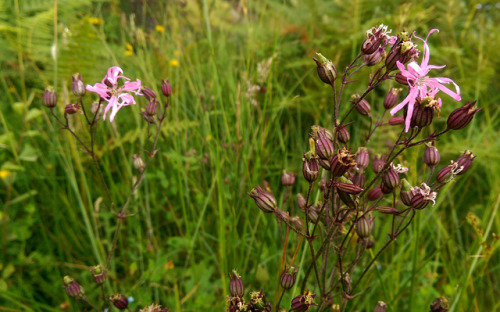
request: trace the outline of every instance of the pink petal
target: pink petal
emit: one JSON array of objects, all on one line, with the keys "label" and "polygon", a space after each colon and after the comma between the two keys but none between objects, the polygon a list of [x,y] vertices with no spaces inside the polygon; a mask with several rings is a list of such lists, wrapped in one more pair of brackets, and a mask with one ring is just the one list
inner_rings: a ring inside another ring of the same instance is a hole
[{"label": "pink petal", "polygon": [[138,78],[136,82],[125,82],[122,88],[122,90],[136,93],[136,94],[140,95],[141,86],[141,82]]},{"label": "pink petal", "polygon": [[[106,120],[106,116],[109,109],[116,107],[118,104],[118,99],[114,96],[112,96],[108,101],[108,103],[106,107],[105,108],[103,116],[103,120]],[[111,119],[110,117],[110,121],[114,121]]]},{"label": "pink petal", "polygon": [[[429,81],[431,85],[435,88],[437,88],[456,100],[459,101],[461,100],[460,93],[460,89],[458,85],[452,80],[449,78],[441,77],[438,77],[434,78],[429,78],[425,81]],[[453,83],[457,91],[456,93],[452,91],[446,87],[441,84],[444,83]]]},{"label": "pink petal", "polygon": [[132,105],[130,104],[135,104],[136,102],[133,96],[127,93],[121,93],[118,97],[121,101],[120,105],[123,106]]},{"label": "pink petal", "polygon": [[405,121],[405,132],[408,132],[409,128],[410,128],[411,120],[414,108],[415,102],[415,98],[412,98],[408,105],[407,114]]},{"label": "pink petal", "polygon": [[114,66],[109,68],[107,74],[104,79],[106,79],[111,83],[114,85],[117,83],[117,79],[121,76],[118,75],[121,73],[123,73],[123,71],[120,67]]},{"label": "pink petal", "polygon": [[100,83],[96,83],[94,86],[88,85],[86,87],[87,90],[91,92],[93,92],[99,94],[99,96],[103,98],[107,98],[109,89],[108,88],[105,84]]}]

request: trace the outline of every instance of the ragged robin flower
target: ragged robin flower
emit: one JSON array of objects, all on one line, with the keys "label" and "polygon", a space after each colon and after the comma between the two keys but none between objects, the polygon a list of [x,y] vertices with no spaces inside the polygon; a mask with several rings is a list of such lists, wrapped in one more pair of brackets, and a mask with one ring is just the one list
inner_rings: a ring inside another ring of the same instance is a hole
[{"label": "ragged robin flower", "polygon": [[[101,83],[97,83],[93,86],[87,85],[86,89],[91,92],[95,92],[103,99],[108,102],[108,103],[104,110],[103,118],[105,121],[108,111],[111,109],[109,120],[111,122],[113,121],[118,111],[123,107],[136,103],[135,98],[129,93],[134,93],[137,95],[141,95],[141,82],[138,78],[134,83],[129,78],[119,75],[124,72],[120,67],[114,66],[109,68],[107,74],[103,79]],[[125,83],[121,86],[118,85],[118,79],[124,79]]]},{"label": "ragged robin flower", "polygon": [[[450,78],[440,77],[431,78],[428,76],[430,69],[438,69],[446,66],[442,66],[428,65],[430,55],[429,48],[427,44],[427,40],[431,34],[439,29],[432,29],[428,34],[426,40],[416,37],[424,42],[423,57],[420,65],[413,61],[408,64],[406,69],[404,64],[398,61],[396,63],[403,76],[407,79],[409,86],[409,91],[407,97],[390,111],[392,116],[407,105],[408,111],[406,116],[405,131],[408,132],[415,103],[417,99],[423,100],[428,94],[435,95],[438,91],[442,91],[450,96],[455,100],[459,101],[461,100],[459,87]],[[453,83],[457,92],[454,92],[443,85],[443,84]]]}]

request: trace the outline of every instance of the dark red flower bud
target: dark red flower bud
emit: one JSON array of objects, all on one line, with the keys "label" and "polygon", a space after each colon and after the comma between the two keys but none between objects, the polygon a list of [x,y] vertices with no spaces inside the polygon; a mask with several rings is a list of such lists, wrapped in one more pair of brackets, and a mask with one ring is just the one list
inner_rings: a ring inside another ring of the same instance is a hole
[{"label": "dark red flower bud", "polygon": [[298,312],[304,312],[309,310],[311,306],[316,306],[318,305],[314,303],[314,297],[315,299],[316,295],[308,291],[305,292],[305,293],[296,297],[292,299],[290,312],[291,311]]},{"label": "dark red flower bud", "polygon": [[151,100],[146,106],[146,111],[145,111],[147,115],[151,117],[155,115],[157,111],[157,107],[156,100]]},{"label": "dark red flower bud", "polygon": [[393,189],[393,188],[388,185],[387,185],[383,182],[381,182],[380,187],[383,194],[387,194],[392,193]]},{"label": "dark red flower bud", "polygon": [[85,95],[86,91],[86,89],[84,83],[83,83],[81,74],[77,73],[72,76],[72,90],[75,96],[80,97]]},{"label": "dark red flower bud", "polygon": [[293,173],[289,173],[285,171],[283,171],[283,173],[281,177],[281,181],[283,186],[292,186],[295,182],[296,176],[297,175]]},{"label": "dark red flower bud", "polygon": [[447,299],[443,297],[438,297],[440,298],[436,298],[432,303],[430,307],[430,312],[447,312],[449,308],[449,303]]},{"label": "dark red flower bud", "polygon": [[[399,176],[400,171],[391,163],[391,164],[387,170],[382,174],[382,180],[384,184],[388,187],[392,189],[398,186],[400,181]],[[401,171],[404,172],[404,171],[405,170]]]},{"label": "dark red flower bud", "polygon": [[92,273],[94,281],[98,284],[102,284],[105,282],[106,278],[106,272],[102,267],[101,265],[97,265],[90,268],[90,270]]},{"label": "dark red flower bud", "polygon": [[[434,112],[438,111],[439,113],[441,104],[440,100],[435,100],[434,96],[426,96],[424,99],[420,100],[417,98],[416,102],[413,107],[413,111],[411,119],[411,127],[416,127],[423,128],[431,124],[434,116]],[[404,112],[405,118],[407,113],[407,109],[405,108]]]},{"label": "dark red flower bud", "polygon": [[386,214],[390,214],[395,215],[399,214],[399,212],[396,208],[388,206],[380,206],[376,208],[376,211]]},{"label": "dark red flower bud", "polygon": [[149,101],[156,101],[157,97],[156,93],[151,89],[146,87],[143,87],[141,90],[141,91],[145,98]]},{"label": "dark red flower bud", "polygon": [[262,211],[266,213],[270,213],[275,212],[278,207],[277,208],[277,203],[275,198],[273,194],[265,191],[260,187],[254,187],[248,194],[249,196],[253,198],[256,204]]},{"label": "dark red flower bud", "polygon": [[396,125],[400,125],[405,123],[405,118],[402,116],[398,116],[396,117],[390,118],[388,122],[390,126],[391,125],[393,126]]},{"label": "dark red flower bud", "polygon": [[351,102],[354,103],[352,104],[357,103],[355,109],[362,115],[371,116],[371,107],[370,105],[364,98],[360,100],[360,95],[358,94],[353,94]]},{"label": "dark red flower bud", "polygon": [[404,76],[401,72],[398,72],[395,76],[395,81],[401,84],[409,86],[407,85],[409,85],[408,80],[408,78]]},{"label": "dark red flower bud", "polygon": [[414,194],[412,191],[412,187],[410,183],[405,179],[402,179],[401,182],[401,186],[400,197],[402,202],[407,206],[411,206],[411,201],[414,195]]},{"label": "dark red flower bud", "polygon": [[320,166],[326,170],[328,170],[328,172],[331,168],[331,160],[333,157],[329,160],[323,159],[318,159],[318,162]]},{"label": "dark red flower bud", "polygon": [[382,43],[386,40],[387,40],[387,27],[383,26],[376,28],[372,28],[372,30],[367,33],[367,37],[363,43],[361,47],[361,52],[364,54],[371,54],[375,52],[380,48]]},{"label": "dark red flower bud", "polygon": [[340,142],[346,144],[350,139],[350,134],[346,127],[346,125],[341,125],[336,128],[336,132],[337,138]]},{"label": "dark red flower bud", "polygon": [[162,81],[162,87],[161,87],[163,95],[167,97],[169,97],[172,93],[172,88],[171,84],[170,84],[168,79]]},{"label": "dark red flower bud", "polygon": [[367,197],[369,201],[374,201],[382,197],[383,195],[383,193],[380,186],[376,186],[367,193]]},{"label": "dark red flower bud", "polygon": [[374,225],[373,218],[367,217],[362,217],[357,220],[355,229],[357,233],[360,238],[368,238],[371,234]]},{"label": "dark red flower bud", "polygon": [[448,118],[447,123],[447,128],[453,130],[458,130],[466,127],[472,120],[474,116],[481,108],[474,108],[477,101],[468,102],[463,106],[459,108],[452,112]]},{"label": "dark red flower bud", "polygon": [[333,132],[330,130],[317,125],[312,125],[314,126],[311,126],[312,131],[310,135],[313,139],[317,139],[319,133],[326,135],[327,138],[332,141],[334,140]]},{"label": "dark red flower bud", "polygon": [[331,158],[331,167],[330,169],[334,177],[338,177],[343,175],[350,169],[356,166],[354,155],[350,153],[350,151],[345,148],[341,148],[341,150]]},{"label": "dark red flower bud", "polygon": [[328,84],[331,85],[333,84],[337,76],[337,72],[336,68],[332,62],[324,57],[321,53],[317,53],[319,60],[315,58],[312,59],[316,62],[317,68],[317,72],[319,77],[323,82]]},{"label": "dark red flower bud", "polygon": [[80,105],[75,103],[73,103],[65,106],[65,113],[71,115],[76,113],[80,111]]},{"label": "dark red flower bud", "polygon": [[318,156],[322,159],[329,159],[333,156],[334,152],[334,147],[332,141],[330,140],[326,137],[326,133],[322,132],[324,133],[319,132],[318,135],[317,139],[315,141],[315,149]]},{"label": "dark red flower bud", "polygon": [[337,183],[336,185],[339,191],[349,194],[358,194],[364,190],[360,187],[356,185],[348,183]]},{"label": "dark red flower bud", "polygon": [[358,168],[361,169],[365,169],[368,167],[369,163],[369,156],[368,151],[366,148],[362,147],[358,149],[356,156],[356,163]]},{"label": "dark red flower bud", "polygon": [[229,275],[230,281],[229,289],[230,291],[231,296],[235,297],[239,297],[242,298],[244,294],[244,285],[240,275],[238,274],[236,270],[233,270],[233,273]]},{"label": "dark red flower bud", "polygon": [[372,168],[375,173],[379,173],[384,167],[386,162],[385,161],[384,157],[381,155],[375,155],[373,161]]},{"label": "dark red flower bud", "polygon": [[46,107],[51,108],[55,107],[57,104],[57,95],[53,88],[51,87],[47,87],[45,90],[43,98],[43,102]]},{"label": "dark red flower bud", "polygon": [[305,179],[309,182],[314,182],[319,176],[319,166],[317,158],[315,155],[310,155],[309,153],[305,153],[303,159],[303,175]]},{"label": "dark red flower bud", "polygon": [[385,49],[381,47],[371,54],[367,54],[363,55],[363,63],[367,66],[374,66],[381,62],[384,58],[386,56]]},{"label": "dark red flower bud", "polygon": [[69,276],[64,276],[63,281],[64,287],[66,292],[68,296],[78,299],[82,299],[85,298],[85,293],[83,287],[78,284],[74,279]]},{"label": "dark red flower bud", "polygon": [[433,168],[438,164],[440,160],[440,156],[439,152],[436,147],[435,148],[434,143],[432,144],[426,144],[427,147],[424,153],[423,160],[424,163],[431,168]]},{"label": "dark red flower bud", "polygon": [[458,158],[456,162],[458,164],[458,168],[461,168],[461,170],[455,174],[460,175],[462,175],[467,172],[472,164],[472,163],[476,156],[470,151],[466,150],[463,155]]},{"label": "dark red flower bud", "polygon": [[352,183],[360,187],[363,187],[364,185],[366,180],[366,176],[362,173],[360,172],[356,172],[350,176],[350,181],[351,179]]},{"label": "dark red flower bud", "polygon": [[285,269],[281,275],[280,278],[280,284],[283,289],[288,289],[292,288],[295,283],[296,279],[296,275],[298,270],[299,269],[292,266],[293,267],[285,267]]},{"label": "dark red flower bud", "polygon": [[428,205],[429,201],[430,200],[426,200],[424,195],[420,193],[418,193],[414,195],[411,202],[412,205],[411,206],[416,209],[421,209],[425,208]]},{"label": "dark red flower bud", "polygon": [[399,93],[403,90],[400,88],[391,88],[387,94],[384,100],[384,105],[385,109],[389,110],[395,106],[398,100],[398,97]]},{"label": "dark red flower bud", "polygon": [[114,306],[120,310],[124,310],[128,308],[128,301],[126,297],[124,295],[120,294],[117,294],[110,296],[109,299],[113,304]]},{"label": "dark red flower bud", "polygon": [[382,301],[378,301],[377,305],[375,307],[373,312],[386,312],[387,306],[387,304],[386,303]]}]

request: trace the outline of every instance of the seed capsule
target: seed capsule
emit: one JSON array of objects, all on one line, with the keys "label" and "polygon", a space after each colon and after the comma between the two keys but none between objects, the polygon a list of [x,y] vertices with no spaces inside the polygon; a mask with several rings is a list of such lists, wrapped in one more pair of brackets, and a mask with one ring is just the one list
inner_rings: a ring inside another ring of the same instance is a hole
[{"label": "seed capsule", "polygon": [[244,285],[241,277],[237,272],[236,270],[233,270],[233,273],[229,275],[230,281],[229,289],[232,297],[238,297],[242,298],[244,294]]}]

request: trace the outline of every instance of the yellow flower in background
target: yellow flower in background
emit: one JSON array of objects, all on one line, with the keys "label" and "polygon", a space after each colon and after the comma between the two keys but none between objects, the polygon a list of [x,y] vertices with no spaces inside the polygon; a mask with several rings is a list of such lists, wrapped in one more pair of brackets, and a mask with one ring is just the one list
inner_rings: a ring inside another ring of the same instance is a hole
[{"label": "yellow flower in background", "polygon": [[125,53],[126,56],[132,56],[133,54],[133,46],[129,43],[127,42],[125,45],[126,50]]},{"label": "yellow flower in background", "polygon": [[11,171],[7,170],[0,170],[0,177],[1,179],[5,179],[11,175],[12,173]]},{"label": "yellow flower in background", "polygon": [[164,27],[160,25],[156,25],[155,28],[156,31],[163,34],[165,32],[165,28]]},{"label": "yellow flower in background", "polygon": [[88,20],[89,23],[93,25],[95,25],[104,24],[104,20],[101,19],[97,17],[89,17]]},{"label": "yellow flower in background", "polygon": [[169,61],[171,62],[169,63],[171,67],[178,67],[179,65],[179,63],[177,59],[173,59]]}]

